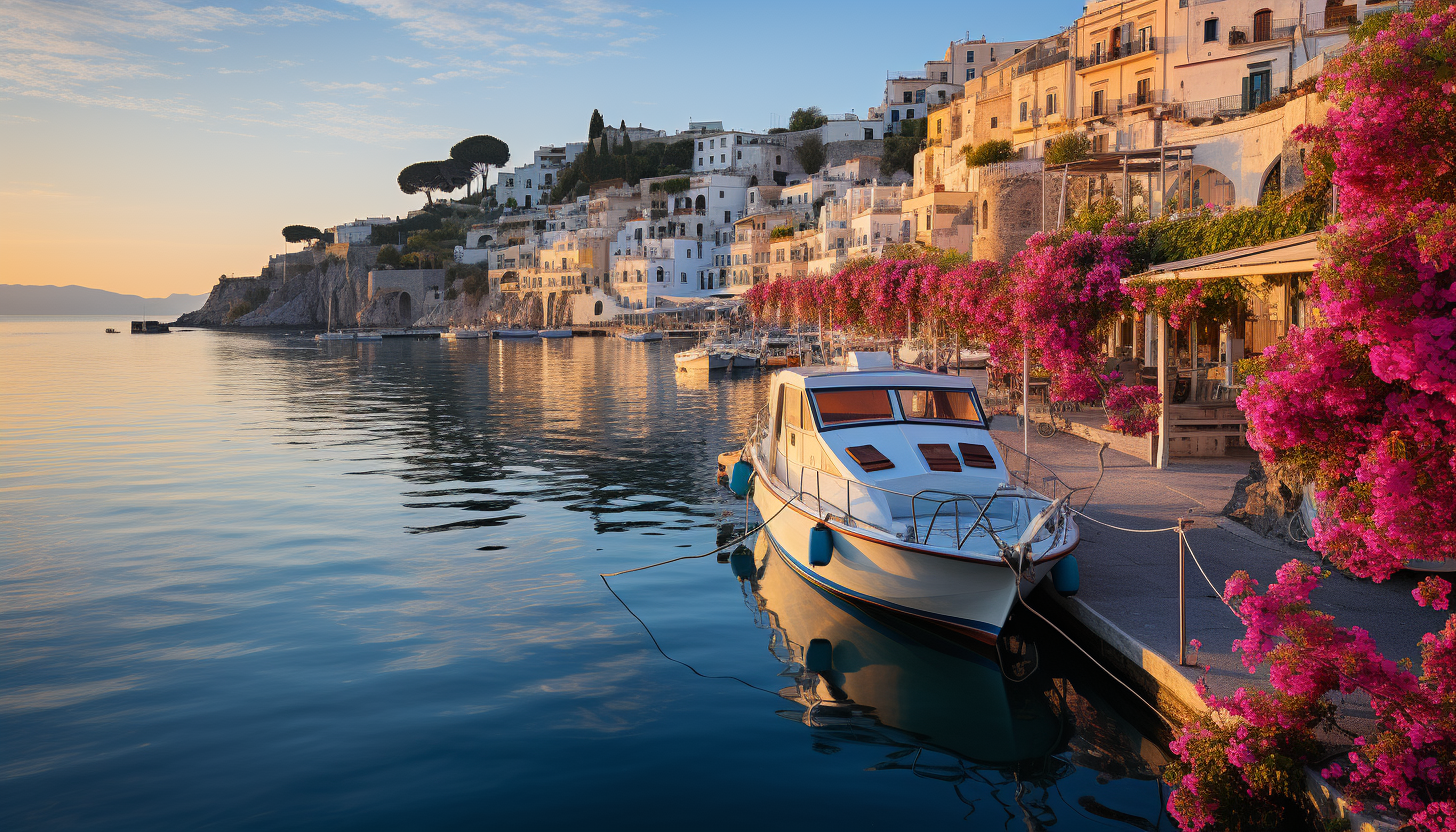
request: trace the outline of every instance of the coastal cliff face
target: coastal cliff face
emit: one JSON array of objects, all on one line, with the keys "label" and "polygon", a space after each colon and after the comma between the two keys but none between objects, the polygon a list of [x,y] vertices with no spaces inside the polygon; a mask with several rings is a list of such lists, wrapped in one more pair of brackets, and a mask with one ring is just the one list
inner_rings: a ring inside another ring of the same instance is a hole
[{"label": "coastal cliff face", "polygon": [[462,292],[420,314],[420,291],[411,289],[415,297],[407,301],[399,288],[377,288],[371,297],[369,273],[375,266],[380,247],[342,244],[288,254],[285,262],[280,256],[258,277],[220,279],[201,309],[178,316],[178,325],[257,327],[323,327],[328,323],[330,299],[334,328],[498,324],[517,324],[537,328],[570,324],[571,294],[551,292],[554,301],[548,309],[540,292],[496,292],[472,298]]},{"label": "coastal cliff face", "polygon": [[[367,304],[368,272],[377,258],[378,246],[336,245],[323,250],[312,249],[287,255],[285,269],[284,258],[275,258],[273,267],[258,277],[220,279],[201,309],[179,316],[177,323],[182,325],[260,327],[281,326],[324,327],[328,322],[330,298],[333,303],[333,322],[335,326],[356,327]],[[385,325],[398,325],[397,320]]]}]

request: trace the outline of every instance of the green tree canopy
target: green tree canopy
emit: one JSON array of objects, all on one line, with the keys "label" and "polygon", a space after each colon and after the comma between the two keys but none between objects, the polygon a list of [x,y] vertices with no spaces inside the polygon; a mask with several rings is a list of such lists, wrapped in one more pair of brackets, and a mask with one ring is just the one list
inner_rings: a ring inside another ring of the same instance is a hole
[{"label": "green tree canopy", "polygon": [[590,119],[588,137],[589,141],[598,138],[603,134],[605,127],[603,118],[598,110],[594,109]]},{"label": "green tree canopy", "polygon": [[316,227],[301,225],[289,225],[282,228],[282,235],[287,243],[299,243],[311,240],[318,240],[323,238],[324,234]]},{"label": "green tree canopy", "polygon": [[794,110],[790,116],[788,129],[792,132],[815,129],[829,121],[818,106],[811,106]]},{"label": "green tree canopy", "polygon": [[427,197],[427,202],[433,202],[432,193],[436,191],[450,192],[466,185],[474,176],[472,168],[468,163],[452,159],[441,160],[415,163],[404,168],[397,177],[397,183],[402,192],[409,194],[424,192]]},{"label": "green tree canopy", "polygon": [[1069,131],[1048,142],[1044,152],[1044,164],[1049,165],[1065,165],[1088,157],[1091,150],[1091,144],[1089,140],[1084,134],[1073,131]]},{"label": "green tree canopy", "polygon": [[824,144],[818,135],[814,134],[807,137],[794,151],[796,158],[807,174],[815,174],[824,166],[827,156]]},{"label": "green tree canopy", "polygon": [[509,161],[510,151],[506,143],[491,135],[477,135],[462,140],[451,147],[450,159],[468,165],[473,174],[481,177],[482,190],[491,167],[501,167]]}]

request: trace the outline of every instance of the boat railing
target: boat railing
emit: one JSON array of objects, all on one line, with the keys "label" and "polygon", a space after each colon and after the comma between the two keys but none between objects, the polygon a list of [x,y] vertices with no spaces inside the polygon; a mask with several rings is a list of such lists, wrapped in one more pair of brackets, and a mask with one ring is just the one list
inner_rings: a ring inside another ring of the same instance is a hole
[{"label": "boat railing", "polygon": [[[1009,479],[1016,481],[1029,490],[1035,491],[1053,500],[1068,497],[1068,505],[1080,511],[1085,509],[1101,479],[1100,472],[1096,482],[1087,486],[1073,486],[1068,484],[1052,469],[1024,452],[1009,445],[999,439],[994,439],[1005,464]],[[1099,456],[1099,470],[1102,461]]]},{"label": "boat railing", "polygon": [[[889,536],[921,545],[937,545],[930,542],[940,523],[943,534],[953,531],[955,545],[949,548],[960,551],[980,529],[1000,546],[1000,535],[1013,531],[1017,537],[1033,517],[1031,502],[1050,504],[1058,497],[1045,495],[1021,478],[999,486],[992,494],[974,495],[926,488],[913,494],[854,480],[781,456],[769,428],[767,405],[757,413],[746,444],[763,464],[762,469],[795,495],[794,499],[807,509],[811,497],[817,518],[836,520],[847,526],[873,529]],[[903,530],[894,529],[895,519],[890,509],[891,501],[908,502],[911,517]],[[1049,533],[1060,539],[1065,535],[1068,510],[1062,510],[1053,519]],[[1010,513],[1003,524],[997,524],[990,510],[998,500],[1010,503]],[[867,517],[865,511],[855,514],[855,503],[872,505],[879,518]],[[975,516],[970,525],[963,525],[963,517]],[[930,514],[929,522],[921,525],[924,514]]]}]

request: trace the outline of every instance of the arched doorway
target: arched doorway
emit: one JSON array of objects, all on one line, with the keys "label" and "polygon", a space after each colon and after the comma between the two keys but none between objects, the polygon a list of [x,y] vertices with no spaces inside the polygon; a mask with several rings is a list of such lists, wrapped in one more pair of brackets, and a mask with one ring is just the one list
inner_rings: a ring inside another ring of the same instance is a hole
[{"label": "arched doorway", "polygon": [[412,298],[408,292],[401,292],[399,298],[399,309],[401,322],[407,325],[413,322]]},{"label": "arched doorway", "polygon": [[695,205],[695,209],[701,212],[706,210],[706,199],[704,195],[700,195],[696,197]]}]

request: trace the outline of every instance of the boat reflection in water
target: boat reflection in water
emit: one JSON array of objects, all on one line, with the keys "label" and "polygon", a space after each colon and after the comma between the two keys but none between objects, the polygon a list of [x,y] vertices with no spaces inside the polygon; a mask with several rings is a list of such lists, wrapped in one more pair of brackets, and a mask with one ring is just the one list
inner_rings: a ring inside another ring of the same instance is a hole
[{"label": "boat reflection in water", "polygon": [[992,647],[882,611],[872,611],[815,588],[790,569],[768,534],[759,534],[752,554],[741,548],[733,557],[734,570],[751,590],[761,625],[771,631],[771,650],[795,682],[778,693],[803,707],[778,713],[811,729],[816,750],[834,753],[848,746],[884,748],[884,757],[872,770],[901,770],[954,784],[955,795],[973,810],[999,807],[1009,828],[1040,829],[1059,824],[1072,828],[1177,828],[1164,814],[1159,772],[1166,760],[1160,743],[1147,738],[1095,691],[1077,689],[1059,670],[1068,664],[1061,656],[1039,655],[1037,644],[1010,626]]}]

